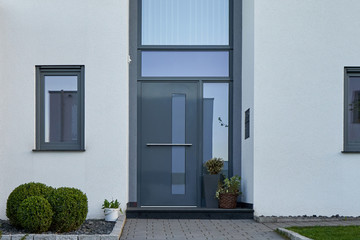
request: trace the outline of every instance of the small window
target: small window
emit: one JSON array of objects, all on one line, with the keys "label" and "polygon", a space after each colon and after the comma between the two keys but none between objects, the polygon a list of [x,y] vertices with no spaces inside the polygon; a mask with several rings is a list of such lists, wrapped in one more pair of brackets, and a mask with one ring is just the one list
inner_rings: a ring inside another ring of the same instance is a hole
[{"label": "small window", "polygon": [[344,151],[359,151],[360,153],[360,68],[350,67],[345,68],[345,97],[344,104],[345,102],[344,111],[344,122],[345,120],[344,129]]},{"label": "small window", "polygon": [[36,66],[36,111],[37,116],[36,139],[36,150],[84,150],[84,66]]},{"label": "small window", "polygon": [[245,139],[248,139],[250,136],[250,109],[247,109],[245,112]]}]

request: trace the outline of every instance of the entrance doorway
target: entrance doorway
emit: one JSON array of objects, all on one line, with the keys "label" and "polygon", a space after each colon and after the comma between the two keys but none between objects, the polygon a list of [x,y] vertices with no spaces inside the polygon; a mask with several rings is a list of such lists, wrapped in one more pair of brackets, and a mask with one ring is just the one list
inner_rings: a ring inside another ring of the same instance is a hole
[{"label": "entrance doorway", "polygon": [[199,127],[198,114],[199,110],[198,83],[192,82],[183,83],[179,82],[146,82],[141,84],[140,117],[141,115],[140,128],[141,135],[140,146],[140,192],[140,201],[142,206],[197,206],[197,189],[199,178],[197,177],[199,153],[198,148]]},{"label": "entrance doorway", "polygon": [[[132,18],[130,29],[130,105],[137,108],[130,108],[129,201],[137,206],[202,206],[202,175],[207,173],[203,166],[204,162],[214,157],[223,158],[225,162],[223,172],[227,177],[240,173],[240,131],[241,113],[232,109],[241,109],[241,70],[240,72],[241,60],[239,36],[235,37],[232,29],[241,29],[240,25],[233,25],[233,12],[241,12],[241,2],[230,0],[209,1],[167,0],[165,4],[155,0],[137,0],[130,3]],[[237,123],[234,129],[232,122]],[[231,147],[234,142],[237,148]]]}]

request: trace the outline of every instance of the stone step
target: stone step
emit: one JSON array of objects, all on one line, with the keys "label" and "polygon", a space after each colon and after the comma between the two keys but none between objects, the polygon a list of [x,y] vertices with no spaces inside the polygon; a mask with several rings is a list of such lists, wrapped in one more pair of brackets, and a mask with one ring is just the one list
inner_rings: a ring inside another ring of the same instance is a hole
[{"label": "stone step", "polygon": [[254,210],[249,208],[222,209],[220,208],[208,208],[186,207],[128,207],[126,211],[126,218],[137,218],[166,219],[254,219]]}]

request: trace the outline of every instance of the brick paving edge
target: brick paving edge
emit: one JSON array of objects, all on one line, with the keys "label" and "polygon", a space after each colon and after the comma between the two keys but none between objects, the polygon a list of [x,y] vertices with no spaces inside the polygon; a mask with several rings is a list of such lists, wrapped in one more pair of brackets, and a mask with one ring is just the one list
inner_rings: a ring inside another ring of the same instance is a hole
[{"label": "brick paving edge", "polygon": [[297,233],[283,228],[277,228],[277,231],[284,235],[288,237],[292,240],[313,240],[309,238],[308,238]]},{"label": "brick paving edge", "polygon": [[120,215],[114,226],[113,231],[109,234],[104,234],[86,235],[82,234],[76,235],[68,235],[46,234],[25,234],[1,235],[0,240],[119,240],[120,237],[124,226],[126,221],[126,219],[125,215]]},{"label": "brick paving edge", "polygon": [[360,217],[320,217],[322,216],[314,217],[309,217],[311,216],[305,217],[300,217],[302,216],[294,217],[286,217],[266,216],[254,216],[254,220],[257,222],[262,223],[277,223],[296,222],[323,222],[342,221],[356,221],[360,220]]}]

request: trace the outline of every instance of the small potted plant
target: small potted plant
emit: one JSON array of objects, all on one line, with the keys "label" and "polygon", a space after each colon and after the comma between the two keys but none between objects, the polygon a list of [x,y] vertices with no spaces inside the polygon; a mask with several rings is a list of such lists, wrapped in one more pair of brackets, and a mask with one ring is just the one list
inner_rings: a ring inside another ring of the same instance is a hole
[{"label": "small potted plant", "polygon": [[205,206],[208,208],[218,208],[218,201],[215,197],[216,190],[219,182],[221,179],[221,171],[224,165],[224,162],[222,158],[216,158],[216,157],[207,161],[204,165],[206,167],[207,171],[209,174],[203,176],[205,200]]},{"label": "small potted plant", "polygon": [[123,212],[121,208],[120,209],[120,204],[117,199],[115,201],[113,200],[109,202],[106,198],[102,206],[102,209],[104,209],[105,217],[105,221],[116,221],[118,218],[120,213],[123,214]]},{"label": "small potted plant", "polygon": [[220,208],[228,208],[228,209],[232,208],[236,208],[237,202],[237,197],[241,194],[240,189],[240,182],[241,178],[236,175],[230,178],[225,178],[223,182],[224,183],[220,183],[216,192],[216,196],[219,200],[219,204]]}]

